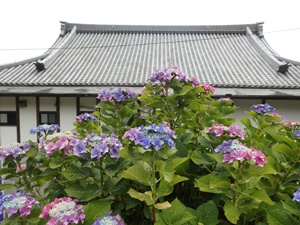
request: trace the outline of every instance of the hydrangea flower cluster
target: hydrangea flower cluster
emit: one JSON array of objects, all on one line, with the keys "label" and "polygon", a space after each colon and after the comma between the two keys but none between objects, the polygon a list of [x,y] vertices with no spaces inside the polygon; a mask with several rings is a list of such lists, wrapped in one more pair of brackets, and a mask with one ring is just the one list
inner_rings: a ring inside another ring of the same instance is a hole
[{"label": "hydrangea flower cluster", "polygon": [[300,202],[300,187],[295,193],[294,191],[293,198],[292,200],[298,202]]},{"label": "hydrangea flower cluster", "polygon": [[11,156],[15,158],[16,158],[21,155],[24,155],[30,148],[31,150],[31,145],[27,142],[23,142],[25,143],[17,143],[4,147],[5,146],[0,146],[0,160],[3,160],[8,157]]},{"label": "hydrangea flower cluster", "polygon": [[24,163],[22,163],[19,168],[18,166],[16,169],[16,173],[20,172],[26,169],[27,165]]},{"label": "hydrangea flower cluster", "polygon": [[6,209],[7,213],[8,217],[9,217],[18,212],[19,212],[20,216],[21,217],[29,215],[31,213],[31,209],[33,205],[36,205],[40,203],[37,200],[30,196],[25,195],[24,191],[20,191],[22,192],[12,193],[14,194],[5,195],[0,197],[0,215],[2,215]]},{"label": "hydrangea flower cluster", "polygon": [[122,144],[121,142],[115,134],[111,134],[108,138],[104,133],[100,136],[95,134],[89,134],[83,141],[87,146],[91,146],[91,158],[97,158],[97,159],[101,158],[104,154],[109,152],[111,158],[119,158],[119,152],[122,148]]},{"label": "hydrangea flower cluster", "polygon": [[44,125],[40,125],[36,127],[38,128],[30,129],[30,134],[34,134],[41,133],[41,132],[48,133],[50,131],[59,131],[60,129],[60,127],[56,124],[47,125],[49,124],[42,124]]},{"label": "hydrangea flower cluster", "polygon": [[282,125],[290,127],[291,129],[295,130],[300,128],[300,122],[286,122]]},{"label": "hydrangea flower cluster", "polygon": [[142,145],[143,148],[147,149],[151,147],[151,146],[156,150],[157,150],[161,149],[164,144],[166,143],[172,148],[174,145],[174,141],[170,138],[176,138],[175,131],[171,130],[169,126],[163,124],[155,125],[157,124],[153,124],[147,127],[143,126],[143,125],[137,128],[132,128],[125,132],[123,138],[127,138],[132,141],[137,145]]},{"label": "hydrangea flower cluster", "polygon": [[186,74],[181,71],[180,71],[178,67],[174,65],[169,68],[166,67],[162,69],[155,69],[154,71],[147,80],[148,81],[153,84],[158,83],[156,82],[165,83],[169,83],[172,79],[176,77],[179,81],[187,81],[187,77]]},{"label": "hydrangea flower cluster", "polygon": [[205,92],[211,92],[211,94],[214,94],[216,92],[216,88],[210,85],[206,84],[201,84],[203,85],[199,85],[203,87]]},{"label": "hydrangea flower cluster", "polygon": [[224,134],[225,134],[231,137],[238,137],[243,140],[244,139],[244,135],[242,129],[241,129],[236,125],[232,125],[228,127],[223,125],[224,124],[214,124],[206,130],[206,133],[213,133],[218,137]]},{"label": "hydrangea flower cluster", "polygon": [[293,136],[300,137],[300,130],[296,130],[292,135]]},{"label": "hydrangea flower cluster", "polygon": [[62,224],[67,225],[73,223],[77,224],[80,220],[83,224],[86,215],[84,213],[82,205],[78,204],[76,199],[73,199],[69,197],[65,197],[61,198],[57,198],[52,202],[44,207],[39,217],[45,219],[50,216],[50,220],[47,223],[47,225],[51,225]]},{"label": "hydrangea flower cluster", "polygon": [[260,114],[263,113],[271,113],[275,112],[276,109],[268,104],[269,103],[264,103],[266,104],[256,104],[252,106],[251,107],[252,110]]},{"label": "hydrangea flower cluster", "polygon": [[60,132],[50,135],[46,136],[42,136],[39,141],[39,150],[41,150],[43,146],[46,152],[46,156],[48,157],[56,151],[59,150],[63,150],[64,154],[68,154],[72,152],[73,150],[75,155],[80,155],[81,149],[81,142],[79,138],[78,140],[76,133],[74,132]]},{"label": "hydrangea flower cluster", "polygon": [[284,116],[277,114],[279,113],[273,112],[269,114],[272,116],[275,116],[280,118],[281,120],[280,121],[274,120],[270,122],[276,123],[277,122],[281,122],[285,120],[286,118]]},{"label": "hydrangea flower cluster", "polygon": [[132,91],[131,90],[126,88],[127,89],[117,88],[112,87],[108,90],[101,90],[98,94],[97,98],[101,100],[102,101],[109,101],[113,100],[119,102],[133,98],[135,95],[136,97],[136,93]]},{"label": "hydrangea flower cluster", "polygon": [[76,117],[76,120],[80,122],[85,121],[92,120],[97,121],[98,119],[95,115],[88,113],[83,113],[79,115]]},{"label": "hydrangea flower cluster", "polygon": [[234,160],[242,161],[247,160],[251,160],[258,166],[263,167],[263,164],[268,162],[267,161],[266,156],[260,151],[255,149],[252,147],[249,148],[247,147],[236,139],[235,140],[231,140],[225,141],[215,149],[215,152],[219,153],[220,152],[224,154],[224,157],[223,162],[227,162],[228,164],[233,163]]},{"label": "hydrangea flower cluster", "polygon": [[234,103],[234,102],[231,98],[227,97],[224,98],[222,97],[217,100],[219,101],[228,101],[232,103],[233,105]]},{"label": "hydrangea flower cluster", "polygon": [[102,219],[98,218],[96,220],[92,225],[125,225],[125,224],[121,219],[120,215],[111,216],[111,211],[110,213],[106,213]]}]

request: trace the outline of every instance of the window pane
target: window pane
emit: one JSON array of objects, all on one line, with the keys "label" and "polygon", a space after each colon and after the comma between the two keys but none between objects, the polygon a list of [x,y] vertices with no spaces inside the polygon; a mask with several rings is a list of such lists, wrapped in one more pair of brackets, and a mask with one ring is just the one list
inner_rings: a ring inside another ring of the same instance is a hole
[{"label": "window pane", "polygon": [[55,124],[56,122],[56,115],[54,113],[50,113],[49,115],[48,113],[49,119],[49,124]]},{"label": "window pane", "polygon": [[8,123],[8,120],[7,113],[1,113],[0,116],[0,123]]},{"label": "window pane", "polygon": [[48,121],[48,115],[46,113],[42,113],[41,116],[41,123],[44,124],[46,123],[47,125]]}]

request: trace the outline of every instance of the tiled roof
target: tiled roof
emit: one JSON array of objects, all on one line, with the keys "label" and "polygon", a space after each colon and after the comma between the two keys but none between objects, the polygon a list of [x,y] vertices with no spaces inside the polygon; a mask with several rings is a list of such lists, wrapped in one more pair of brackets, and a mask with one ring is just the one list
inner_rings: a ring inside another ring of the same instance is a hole
[{"label": "tiled roof", "polygon": [[108,25],[75,24],[62,22],[60,35],[52,47],[44,55],[31,60],[12,64],[0,65],[0,87],[37,86],[68,86],[72,87],[101,86],[143,86],[149,76],[155,68],[160,68],[172,65],[176,65],[189,76],[196,76],[203,83],[207,83],[216,87],[225,88],[253,88],[276,89],[300,89],[300,63],[286,59],[276,54],[265,40],[262,30],[262,23],[253,24],[220,26],[152,26]]}]

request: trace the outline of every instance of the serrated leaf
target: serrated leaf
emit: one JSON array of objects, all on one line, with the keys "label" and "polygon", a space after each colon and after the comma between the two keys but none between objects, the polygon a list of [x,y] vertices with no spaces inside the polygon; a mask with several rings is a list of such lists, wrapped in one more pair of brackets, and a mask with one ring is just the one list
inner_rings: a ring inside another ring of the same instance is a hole
[{"label": "serrated leaf", "polygon": [[143,167],[137,164],[130,167],[121,174],[121,177],[127,179],[129,179],[140,182],[141,183],[146,185],[150,185],[150,174],[146,171],[145,171]]},{"label": "serrated leaf", "polygon": [[74,183],[72,185],[65,189],[64,190],[67,194],[69,196],[77,199],[81,201],[87,201],[99,196],[99,189],[98,185],[91,185],[83,186],[78,182]]},{"label": "serrated leaf", "polygon": [[219,216],[219,212],[217,207],[213,200],[211,200],[207,202],[200,205],[197,210],[197,220],[199,224],[200,222],[204,225],[214,225],[219,223],[218,216]]},{"label": "serrated leaf", "polygon": [[260,189],[262,190],[255,190],[253,194],[250,196],[253,198],[255,198],[266,203],[270,205],[274,205],[275,204],[270,198],[264,189]]},{"label": "serrated leaf", "polygon": [[195,180],[195,187],[198,187],[201,191],[206,192],[219,194],[224,193],[226,193],[228,189],[229,189],[231,185],[227,177],[225,177],[215,174],[210,174],[203,176]]},{"label": "serrated leaf", "polygon": [[91,201],[86,205],[83,206],[84,212],[86,212],[85,224],[93,224],[97,218],[103,218],[104,214],[111,211],[111,207],[110,206],[112,202],[107,200],[105,200],[99,199],[101,200],[97,200]]},{"label": "serrated leaf", "polygon": [[231,201],[226,201],[224,207],[223,207],[225,214],[226,218],[232,223],[236,225],[239,219],[240,213],[239,211]]}]

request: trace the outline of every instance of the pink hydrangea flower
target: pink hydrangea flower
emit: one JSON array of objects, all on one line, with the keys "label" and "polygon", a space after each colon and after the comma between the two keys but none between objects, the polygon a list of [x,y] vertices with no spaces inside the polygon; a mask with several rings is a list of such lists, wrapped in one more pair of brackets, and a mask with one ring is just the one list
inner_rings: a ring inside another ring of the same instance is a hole
[{"label": "pink hydrangea flower", "polygon": [[22,165],[21,163],[21,168],[17,167],[16,169],[16,173],[17,173],[26,169],[26,167],[27,167],[25,163],[23,163]]},{"label": "pink hydrangea flower", "polygon": [[83,224],[84,222],[85,216],[82,205],[78,204],[76,199],[73,199],[69,197],[65,197],[61,198],[57,198],[52,202],[44,207],[39,217],[45,219],[49,217],[50,217],[50,219],[47,223],[47,225],[51,225],[62,224],[66,225],[74,223],[77,224],[80,220]]}]

